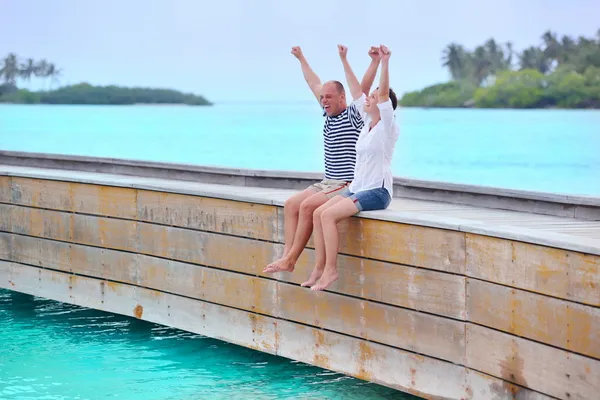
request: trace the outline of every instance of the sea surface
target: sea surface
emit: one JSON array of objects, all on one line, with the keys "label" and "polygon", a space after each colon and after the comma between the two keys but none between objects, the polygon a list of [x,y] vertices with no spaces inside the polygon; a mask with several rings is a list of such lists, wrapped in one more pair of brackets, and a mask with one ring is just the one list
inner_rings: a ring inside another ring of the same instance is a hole
[{"label": "sea surface", "polygon": [[198,335],[123,316],[98,311],[0,289],[0,400],[96,400],[113,399],[136,400],[202,400],[241,399],[245,400],[288,399],[410,400],[418,398],[385,387],[365,382],[336,373]]},{"label": "sea surface", "polygon": [[[0,105],[0,149],[123,158],[269,170],[323,171],[322,115],[318,103],[229,103],[206,107],[170,106],[94,106]],[[401,132],[396,148],[393,164],[394,176],[576,195],[600,196],[600,110],[484,110],[462,109],[410,109],[396,110]]]}]

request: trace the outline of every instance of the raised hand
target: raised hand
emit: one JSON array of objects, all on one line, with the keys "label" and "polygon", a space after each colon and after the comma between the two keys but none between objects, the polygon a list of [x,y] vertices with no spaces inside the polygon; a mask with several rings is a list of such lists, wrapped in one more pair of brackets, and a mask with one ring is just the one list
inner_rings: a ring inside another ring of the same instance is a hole
[{"label": "raised hand", "polygon": [[380,49],[382,60],[387,61],[388,61],[391,55],[391,52],[389,48],[381,44]]},{"label": "raised hand", "polygon": [[338,51],[341,59],[345,59],[347,55],[348,48],[346,46],[338,44]]},{"label": "raised hand", "polygon": [[302,50],[301,50],[300,46],[293,46],[291,50],[291,54],[295,56],[296,58],[301,59],[303,56]]},{"label": "raised hand", "polygon": [[368,53],[369,57],[374,61],[378,61],[381,60],[381,55],[380,48],[375,46],[371,46]]}]

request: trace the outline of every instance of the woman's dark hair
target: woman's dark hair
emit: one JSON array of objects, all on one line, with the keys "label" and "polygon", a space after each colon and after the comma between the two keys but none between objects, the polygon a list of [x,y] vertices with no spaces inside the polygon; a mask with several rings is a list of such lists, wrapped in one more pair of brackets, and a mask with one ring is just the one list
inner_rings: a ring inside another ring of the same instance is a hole
[{"label": "woman's dark hair", "polygon": [[[394,110],[396,109],[397,105],[397,97],[395,93],[391,87],[389,90],[389,97],[392,103],[392,106]],[[380,89],[379,88],[378,86],[376,90]]]},{"label": "woman's dark hair", "polygon": [[392,103],[393,109],[395,110],[397,106],[397,97],[394,91],[393,91],[391,87],[389,90],[389,97]]}]

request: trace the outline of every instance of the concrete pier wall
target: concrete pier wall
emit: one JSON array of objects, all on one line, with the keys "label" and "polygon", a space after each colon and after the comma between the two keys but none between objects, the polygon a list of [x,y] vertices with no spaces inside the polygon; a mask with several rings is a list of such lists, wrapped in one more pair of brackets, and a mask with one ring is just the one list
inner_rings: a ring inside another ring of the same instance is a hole
[{"label": "concrete pier wall", "polygon": [[453,229],[358,216],[340,225],[340,279],[326,292],[314,292],[299,286],[313,268],[314,252],[310,241],[293,274],[264,275],[261,269],[283,251],[283,208],[276,202],[241,201],[238,196],[202,196],[179,192],[174,188],[153,190],[128,187],[115,178],[106,177],[104,183],[85,181],[74,172],[70,180],[44,179],[33,176],[0,176],[0,287],[168,325],[344,373],[427,398],[454,399],[597,399],[600,392],[600,251],[582,252]]}]

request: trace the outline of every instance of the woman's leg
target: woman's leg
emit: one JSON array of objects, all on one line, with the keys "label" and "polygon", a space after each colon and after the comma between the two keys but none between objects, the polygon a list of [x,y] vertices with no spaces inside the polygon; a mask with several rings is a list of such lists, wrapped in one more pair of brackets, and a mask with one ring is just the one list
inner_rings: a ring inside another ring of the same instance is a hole
[{"label": "woman's leg", "polygon": [[311,286],[311,290],[324,290],[332,283],[338,279],[337,264],[337,259],[339,247],[339,233],[337,228],[337,224],[344,219],[348,218],[357,213],[359,209],[352,198],[344,198],[332,206],[324,210],[321,214],[320,228],[324,242],[325,254],[326,258],[323,273],[315,285]]},{"label": "woman's leg", "polygon": [[323,237],[321,222],[321,216],[324,211],[343,200],[345,197],[337,195],[315,210],[313,217],[313,239],[315,247],[315,266],[308,280],[302,283],[301,286],[306,287],[314,285],[323,273],[323,270],[325,266],[325,243]]}]

